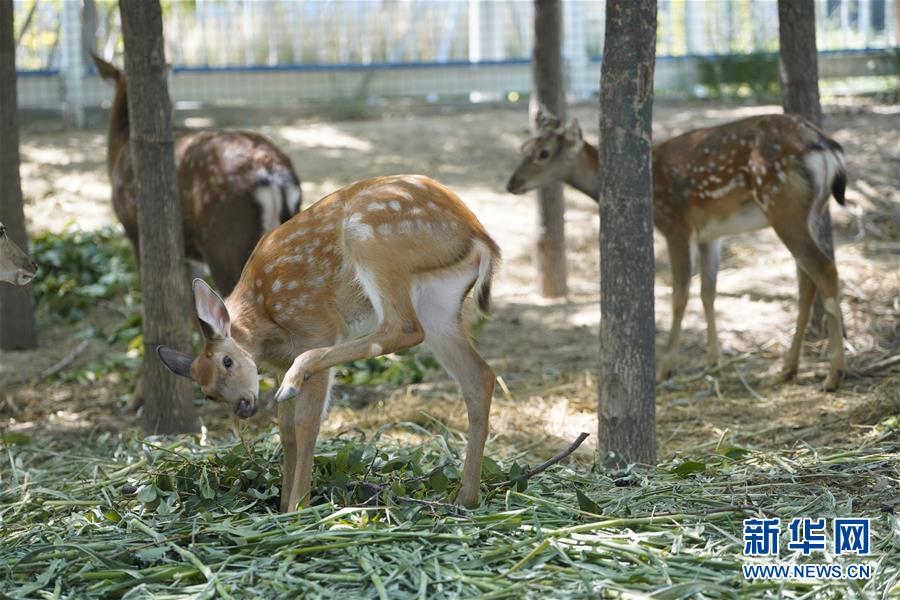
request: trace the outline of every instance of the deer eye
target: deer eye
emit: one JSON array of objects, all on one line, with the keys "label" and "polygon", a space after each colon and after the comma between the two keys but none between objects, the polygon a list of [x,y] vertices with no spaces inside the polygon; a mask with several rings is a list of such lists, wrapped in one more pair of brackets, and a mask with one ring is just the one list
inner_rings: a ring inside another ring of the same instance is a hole
[{"label": "deer eye", "polygon": [[230,369],[233,365],[233,361],[231,357],[229,356],[225,356],[222,361],[224,366],[226,369]]},{"label": "deer eye", "polygon": [[550,152],[548,149],[544,148],[539,151],[538,155],[538,159],[541,160],[545,160],[550,157]]}]

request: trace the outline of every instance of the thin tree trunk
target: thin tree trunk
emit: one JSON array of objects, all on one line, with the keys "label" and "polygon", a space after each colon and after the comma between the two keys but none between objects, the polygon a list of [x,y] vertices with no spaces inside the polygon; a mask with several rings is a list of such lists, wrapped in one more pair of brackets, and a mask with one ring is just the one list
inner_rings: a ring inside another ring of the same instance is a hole
[{"label": "thin tree trunk", "polygon": [[[562,13],[560,0],[534,0],[534,37],[532,71],[534,93],[530,112],[532,131],[536,130],[535,116],[538,104],[542,104],[565,123],[565,85],[563,75],[562,50]],[[561,183],[553,183],[538,190],[539,222],[535,258],[536,262],[539,293],[545,298],[562,297],[567,294],[567,271],[565,245],[563,187]]]},{"label": "thin tree trunk", "polygon": [[602,64],[599,163],[604,167],[600,190],[600,265],[601,301],[598,450],[600,459],[609,465],[620,466],[633,462],[656,463],[655,417],[655,344],[651,145],[651,132],[656,21],[656,0],[607,0],[606,33]]},{"label": "thin tree trunk", "polygon": [[[27,241],[20,176],[16,72],[15,68],[14,9],[12,0],[0,0],[0,91],[0,221],[7,225],[9,238],[21,248],[27,251]],[[33,293],[30,285],[22,287],[0,284],[0,350],[21,350],[34,348],[38,345],[34,311]]]},{"label": "thin tree trunk", "polygon": [[[780,76],[782,88],[782,102],[784,113],[797,113],[821,128],[824,122],[818,87],[818,74],[814,0],[778,0],[780,56]],[[821,217],[818,221],[816,234],[819,245],[830,258],[834,260],[834,249],[832,225],[828,202]],[[815,337],[820,338],[826,334],[826,315],[821,297],[817,292],[811,319],[811,331]]]},{"label": "thin tree trunk", "polygon": [[167,88],[161,10],[158,0],[121,0],[120,7],[124,38],[130,127],[130,148],[137,184],[137,197],[141,274],[143,294],[143,331],[144,357],[142,366],[145,428],[154,434],[197,431],[197,422],[189,380],[172,376],[157,358],[156,346],[165,343],[187,353],[191,351],[190,293],[186,284],[180,202],[176,181],[170,99]]}]

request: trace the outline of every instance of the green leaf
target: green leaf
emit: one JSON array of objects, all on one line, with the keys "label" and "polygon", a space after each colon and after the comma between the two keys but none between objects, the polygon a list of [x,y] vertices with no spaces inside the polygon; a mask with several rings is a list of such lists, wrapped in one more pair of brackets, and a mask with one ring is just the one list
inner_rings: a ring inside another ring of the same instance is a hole
[{"label": "green leaf", "polygon": [[200,494],[202,498],[207,499],[211,499],[215,498],[216,492],[212,485],[210,478],[205,468],[204,468],[201,474],[200,481]]},{"label": "green leaf", "polygon": [[3,434],[0,438],[6,446],[27,445],[31,443],[31,438],[23,433],[15,432],[8,432]]},{"label": "green leaf", "polygon": [[672,472],[680,477],[686,477],[689,475],[704,472],[707,467],[705,463],[697,461],[684,461],[676,467],[672,469]]},{"label": "green leaf", "polygon": [[601,515],[602,511],[598,505],[583,493],[579,490],[576,490],[576,496],[580,510],[597,515]]},{"label": "green leaf", "polygon": [[483,460],[482,471],[483,478],[488,479],[492,479],[503,476],[503,472],[499,464],[489,456],[485,456]]},{"label": "green leaf", "polygon": [[145,504],[153,502],[157,497],[157,489],[153,484],[148,484],[141,487],[137,494],[137,500]]},{"label": "green leaf", "polygon": [[449,481],[442,471],[435,471],[429,478],[429,484],[432,489],[438,492],[443,492],[447,490],[449,483]]},{"label": "green leaf", "polygon": [[748,449],[737,447],[723,447],[718,450],[719,454],[729,459],[734,460],[740,460],[752,452]]}]

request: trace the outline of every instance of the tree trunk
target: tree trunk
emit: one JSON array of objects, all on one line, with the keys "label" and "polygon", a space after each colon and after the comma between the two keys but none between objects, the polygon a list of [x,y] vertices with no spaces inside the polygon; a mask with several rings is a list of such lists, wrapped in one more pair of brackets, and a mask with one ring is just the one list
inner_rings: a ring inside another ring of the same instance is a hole
[{"label": "tree trunk", "polygon": [[[819,94],[814,0],[778,0],[780,57],[780,76],[782,88],[782,102],[784,113],[797,113],[821,128],[823,120]],[[828,203],[826,203],[821,218],[817,220],[815,233],[820,247],[833,261],[834,251],[832,225]],[[815,337],[820,338],[826,334],[826,315],[821,297],[817,292],[811,319],[811,331]]]},{"label": "tree trunk", "polygon": [[[0,221],[7,226],[10,239],[18,246],[27,252],[27,243],[20,177],[16,73],[15,68],[14,9],[12,0],[0,0],[0,101]],[[0,350],[20,350],[36,348],[37,340],[32,289],[30,285],[22,287],[0,284]]]},{"label": "tree trunk", "polygon": [[183,352],[191,351],[190,293],[186,283],[180,201],[177,189],[170,101],[167,87],[161,12],[158,0],[121,0],[120,7],[124,39],[130,127],[130,149],[137,186],[137,197],[141,276],[143,295],[143,332],[144,354],[142,370],[145,429],[156,434],[197,431],[197,422],[189,381],[170,374],[155,354],[157,345],[168,344]]},{"label": "tree trunk", "polygon": [[600,188],[600,266],[601,302],[598,449],[600,460],[615,467],[635,462],[655,464],[656,460],[655,418],[655,344],[651,145],[651,132],[656,21],[656,0],[607,0],[606,33],[602,64],[599,163],[603,169]]},{"label": "tree trunk", "polygon": [[[562,59],[562,17],[560,0],[534,0],[534,38],[532,68],[533,90],[530,112],[532,131],[536,131],[535,117],[538,105],[542,104],[565,123],[565,88]],[[565,245],[563,187],[561,183],[554,183],[538,189],[539,222],[535,256],[537,271],[539,293],[545,298],[562,297],[567,294],[567,271]]]}]

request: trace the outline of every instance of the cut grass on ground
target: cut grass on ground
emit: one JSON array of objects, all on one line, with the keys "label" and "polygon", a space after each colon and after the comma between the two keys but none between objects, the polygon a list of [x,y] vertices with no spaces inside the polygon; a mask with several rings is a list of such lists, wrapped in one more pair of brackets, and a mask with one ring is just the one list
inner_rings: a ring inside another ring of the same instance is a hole
[{"label": "cut grass on ground", "polygon": [[[900,524],[896,516],[900,470],[900,423],[895,417],[875,427],[854,447],[793,449],[774,452],[718,447],[706,454],[651,468],[637,467],[616,473],[556,466],[526,482],[522,480],[523,465],[486,461],[483,505],[469,512],[449,504],[457,481],[463,444],[460,434],[404,423],[425,441],[416,445],[394,446],[379,436],[330,439],[319,444],[314,481],[314,507],[282,516],[276,512],[280,481],[280,447],[273,431],[250,441],[210,442],[202,438],[120,439],[108,433],[74,448],[72,440],[29,441],[20,434],[6,434],[0,470],[0,595],[15,597],[278,597],[288,593],[312,596],[393,598],[480,597],[494,598],[618,596],[741,598],[890,598],[900,593]],[[869,563],[875,568],[870,581],[745,581],[740,566],[758,561],[742,556],[742,519],[762,516],[782,518],[781,562]],[[871,556],[834,557],[830,551],[805,558],[786,549],[787,523],[794,517],[847,517],[871,517]]]}]

